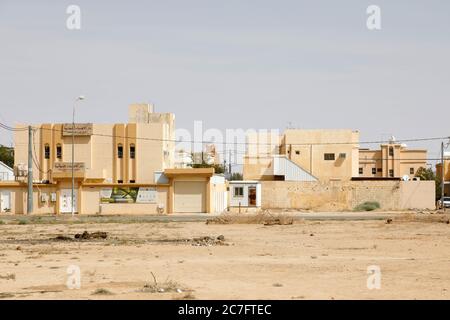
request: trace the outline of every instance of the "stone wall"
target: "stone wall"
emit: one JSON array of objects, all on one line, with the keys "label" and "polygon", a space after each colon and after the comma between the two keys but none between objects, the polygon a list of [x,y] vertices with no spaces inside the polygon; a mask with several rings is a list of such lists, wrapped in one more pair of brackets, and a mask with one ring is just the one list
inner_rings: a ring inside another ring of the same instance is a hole
[{"label": "stone wall", "polygon": [[320,211],[351,210],[358,205],[367,201],[376,201],[380,203],[381,209],[388,210],[423,209],[435,209],[435,190],[434,181],[389,181],[347,181],[313,182],[273,181],[262,181],[262,208],[267,209],[274,208],[315,210]]}]

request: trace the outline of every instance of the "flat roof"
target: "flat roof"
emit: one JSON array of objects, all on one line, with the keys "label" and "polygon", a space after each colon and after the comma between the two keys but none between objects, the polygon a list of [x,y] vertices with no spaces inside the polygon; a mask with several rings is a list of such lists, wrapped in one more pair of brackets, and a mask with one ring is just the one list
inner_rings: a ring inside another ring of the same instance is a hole
[{"label": "flat roof", "polygon": [[186,168],[166,169],[165,168],[164,173],[167,177],[182,176],[180,175],[195,176],[208,176],[210,177],[214,175],[215,171],[215,169],[211,167],[212,168]]}]

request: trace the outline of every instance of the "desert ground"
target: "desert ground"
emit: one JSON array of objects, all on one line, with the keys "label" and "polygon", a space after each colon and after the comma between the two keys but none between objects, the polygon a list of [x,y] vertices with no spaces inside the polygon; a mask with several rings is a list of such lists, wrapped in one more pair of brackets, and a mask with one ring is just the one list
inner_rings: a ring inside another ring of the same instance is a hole
[{"label": "desert ground", "polygon": [[[110,219],[46,218],[0,217],[0,298],[5,299],[450,299],[450,232],[449,215],[424,213],[399,213],[388,219],[357,221],[320,221],[282,218],[268,225],[259,220],[237,220],[205,222],[169,222],[141,221],[137,218]],[[369,290],[367,286],[368,273],[367,268],[372,265],[379,266],[381,273],[381,288]],[[80,289],[69,289],[66,284],[69,276],[67,270],[72,264],[80,268]],[[106,232],[106,238],[75,239],[75,234]]]}]

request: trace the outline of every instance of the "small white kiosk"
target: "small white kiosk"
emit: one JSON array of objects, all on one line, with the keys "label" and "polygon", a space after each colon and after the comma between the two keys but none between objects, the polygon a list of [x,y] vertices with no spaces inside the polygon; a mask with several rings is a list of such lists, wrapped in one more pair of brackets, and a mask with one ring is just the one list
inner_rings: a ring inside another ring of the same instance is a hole
[{"label": "small white kiosk", "polygon": [[229,181],[229,206],[230,210],[235,211],[238,209],[244,211],[250,211],[247,209],[254,209],[256,210],[261,208],[261,183],[257,181]]}]

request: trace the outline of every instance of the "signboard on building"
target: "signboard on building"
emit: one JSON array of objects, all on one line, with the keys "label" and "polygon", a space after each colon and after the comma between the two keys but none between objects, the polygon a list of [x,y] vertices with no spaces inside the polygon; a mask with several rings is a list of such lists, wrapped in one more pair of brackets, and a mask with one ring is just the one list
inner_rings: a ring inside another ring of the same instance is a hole
[{"label": "signboard on building", "polygon": [[80,124],[82,123],[77,123],[73,126],[72,124],[63,124],[63,128],[62,133],[63,136],[72,136],[72,131],[74,135],[75,136],[91,136],[93,133],[93,127],[92,123],[88,123]]},{"label": "signboard on building", "polygon": [[[72,168],[72,163],[70,162],[55,162],[54,164],[53,173],[62,173],[71,172]],[[77,172],[83,172],[85,169],[85,164],[81,162],[75,162],[73,165],[74,171]]]},{"label": "signboard on building", "polygon": [[136,201],[136,203],[156,203],[157,201],[157,191],[155,187],[140,187],[138,193]]}]

